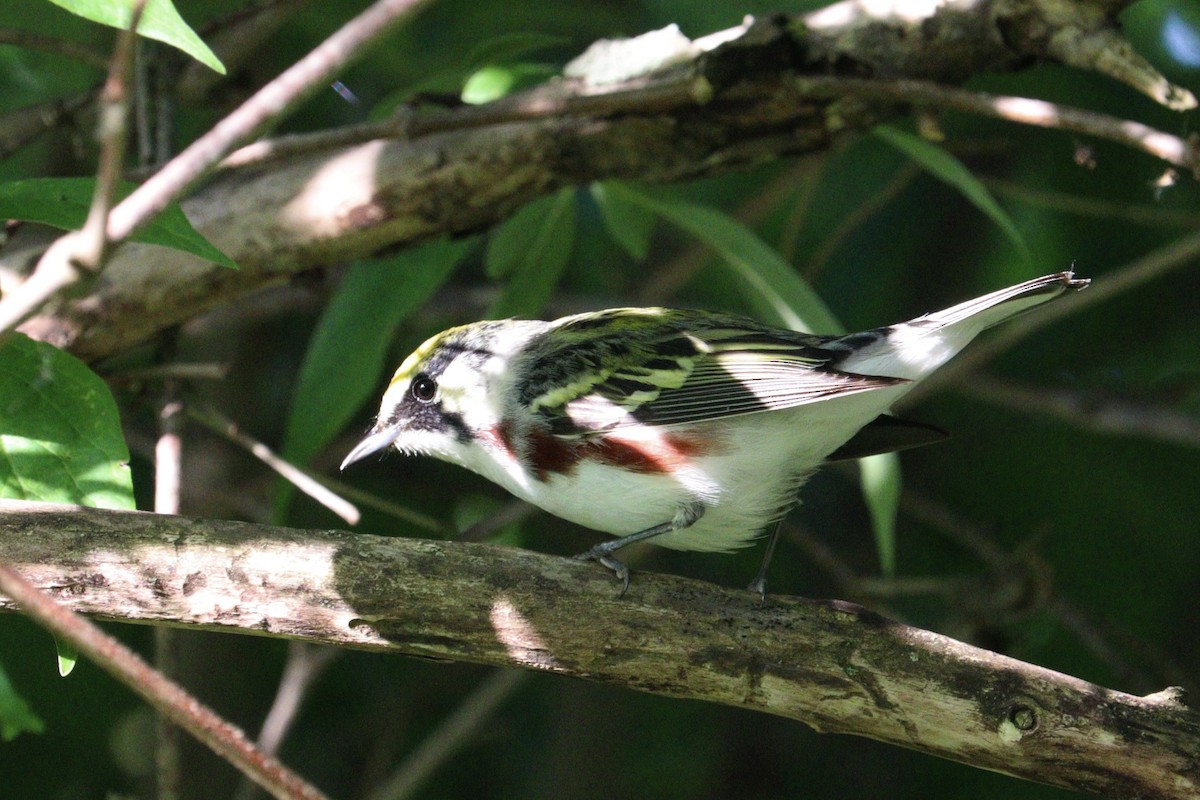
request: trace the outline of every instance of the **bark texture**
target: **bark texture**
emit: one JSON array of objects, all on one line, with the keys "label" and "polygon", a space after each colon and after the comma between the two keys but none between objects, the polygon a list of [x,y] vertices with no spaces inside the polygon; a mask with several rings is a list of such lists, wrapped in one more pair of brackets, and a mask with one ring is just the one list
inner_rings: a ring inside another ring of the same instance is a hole
[{"label": "bark texture", "polygon": [[[529,201],[563,186],[619,177],[653,184],[718,173],[788,156],[825,151],[838,139],[908,111],[901,102],[806,88],[804,77],[841,76],[887,80],[902,78],[956,84],[984,72],[1009,71],[1049,59],[1109,74],[1170,105],[1183,107],[1190,96],[1170,85],[1127,46],[1114,19],[1123,2],[1094,0],[943,0],[924,4],[843,2],[806,15],[769,17],[684,45],[668,67],[614,79],[586,66],[568,71],[572,76],[486,106],[417,113],[390,123],[271,142],[254,148],[260,160],[237,159],[183,205],[194,226],[242,267],[234,272],[174,250],[135,244],[123,246],[87,294],[65,299],[24,324],[24,331],[90,360],[112,355],[209,309],[312,268],[444,235],[460,236],[492,226]],[[46,243],[15,238],[0,260],[0,267],[18,270],[38,257]]]},{"label": "bark texture", "polygon": [[677,577],[639,573],[624,598],[608,570],[562,558],[489,545],[384,538],[338,531],[295,530],[224,521],[0,501],[0,558],[75,610],[107,619],[270,635],[372,650],[549,671],[664,695],[721,703],[796,719],[822,731],[861,735],[1035,781],[1115,797],[1194,798],[1200,793],[1200,715],[1184,706],[1177,689],[1139,698],[886,619],[850,603],[772,596],[764,607],[753,595]]}]

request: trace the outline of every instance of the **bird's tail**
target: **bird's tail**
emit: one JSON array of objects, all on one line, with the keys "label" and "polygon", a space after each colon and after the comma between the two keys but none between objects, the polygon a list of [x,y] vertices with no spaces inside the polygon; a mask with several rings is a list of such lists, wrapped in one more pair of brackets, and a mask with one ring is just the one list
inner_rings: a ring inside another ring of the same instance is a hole
[{"label": "bird's tail", "polygon": [[940,311],[871,332],[876,341],[860,344],[862,334],[845,337],[844,342],[852,352],[839,362],[838,369],[858,374],[895,377],[918,380],[942,365],[963,348],[982,331],[1021,313],[1089,285],[1090,280],[1075,278],[1073,272],[1067,271],[1038,278],[984,295]]},{"label": "bird's tail", "polygon": [[1077,279],[1071,270],[1037,278],[981,296],[949,308],[920,317],[906,324],[918,325],[930,330],[969,321],[973,330],[971,338],[979,332],[1069,292],[1081,290],[1090,284],[1090,279]]}]

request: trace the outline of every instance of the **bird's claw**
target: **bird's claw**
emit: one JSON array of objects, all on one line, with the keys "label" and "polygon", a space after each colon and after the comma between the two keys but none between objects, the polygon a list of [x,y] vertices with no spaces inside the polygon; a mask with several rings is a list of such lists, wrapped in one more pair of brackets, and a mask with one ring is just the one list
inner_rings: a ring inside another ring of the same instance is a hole
[{"label": "bird's claw", "polygon": [[623,586],[618,597],[622,597],[627,591],[630,585],[630,572],[627,566],[612,555],[610,550],[601,545],[573,557],[578,561],[595,561],[612,570]]},{"label": "bird's claw", "polygon": [[767,581],[765,575],[759,574],[747,587],[748,590],[759,595],[760,605],[765,605],[768,588]]}]

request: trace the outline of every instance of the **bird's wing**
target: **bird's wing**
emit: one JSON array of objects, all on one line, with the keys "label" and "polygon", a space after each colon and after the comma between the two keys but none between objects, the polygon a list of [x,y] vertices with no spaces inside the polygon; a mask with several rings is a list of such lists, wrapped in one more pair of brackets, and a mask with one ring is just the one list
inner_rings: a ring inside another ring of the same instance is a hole
[{"label": "bird's wing", "polygon": [[823,339],[784,332],[740,327],[708,327],[666,331],[629,346],[617,359],[609,358],[606,369],[593,371],[587,380],[559,385],[532,400],[531,406],[547,420],[553,433],[563,437],[586,437],[637,424],[676,425],[794,407],[812,402],[906,383],[903,379],[857,375],[839,371],[829,365],[838,355],[821,347]]}]

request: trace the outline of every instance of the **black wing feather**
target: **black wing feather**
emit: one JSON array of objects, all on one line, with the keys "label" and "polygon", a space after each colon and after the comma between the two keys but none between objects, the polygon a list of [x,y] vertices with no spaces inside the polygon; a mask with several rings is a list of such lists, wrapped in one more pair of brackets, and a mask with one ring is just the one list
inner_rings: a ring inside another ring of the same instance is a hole
[{"label": "black wing feather", "polygon": [[[639,424],[676,425],[789,408],[834,397],[895,386],[905,379],[858,375],[839,371],[831,366],[841,353],[823,346],[834,339],[771,329],[749,320],[729,316],[713,317],[676,312],[656,317],[642,310],[641,316],[626,320],[610,335],[598,334],[595,327],[578,329],[582,340],[573,342],[570,337],[553,337],[565,345],[540,355],[533,371],[539,390],[531,400],[556,436],[578,438]],[[589,368],[604,363],[606,373],[570,383],[586,354]],[[568,323],[558,333],[572,334],[579,325]]]}]

